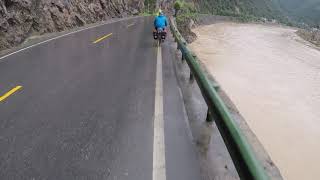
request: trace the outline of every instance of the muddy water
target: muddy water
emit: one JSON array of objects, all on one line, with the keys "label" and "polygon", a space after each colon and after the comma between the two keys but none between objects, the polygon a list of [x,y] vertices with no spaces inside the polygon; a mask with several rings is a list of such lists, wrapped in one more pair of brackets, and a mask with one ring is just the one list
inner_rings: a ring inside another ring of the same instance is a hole
[{"label": "muddy water", "polygon": [[195,30],[198,35],[198,40],[191,44],[191,46],[233,101],[247,121],[249,125],[279,168],[285,179],[296,180],[306,179],[307,180],[320,179],[320,51],[312,47],[295,35],[295,30],[285,28],[248,24],[221,23],[202,27]]}]

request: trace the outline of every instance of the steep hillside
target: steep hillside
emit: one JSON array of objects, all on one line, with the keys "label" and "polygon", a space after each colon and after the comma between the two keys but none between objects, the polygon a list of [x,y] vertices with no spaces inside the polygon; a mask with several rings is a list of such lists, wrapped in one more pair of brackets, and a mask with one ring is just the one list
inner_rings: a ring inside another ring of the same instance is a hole
[{"label": "steep hillside", "polygon": [[0,0],[0,50],[2,50],[17,45],[25,40],[29,36],[35,33],[37,34],[41,34],[49,32],[61,31],[75,27],[84,25],[88,23],[92,23],[114,17],[123,17],[132,14],[137,14],[144,8],[144,0],[64,0]]},{"label": "steep hillside", "polygon": [[320,25],[320,1],[318,0],[302,0],[304,1],[298,0],[279,0],[280,5],[288,14],[290,16],[296,21],[301,22],[305,22],[312,25]]},{"label": "steep hillside", "polygon": [[318,0],[260,0],[192,0],[198,7],[201,12],[222,15],[229,15],[233,16],[246,15],[252,15],[256,17],[262,17],[270,19],[275,19],[284,23],[293,23],[297,25],[303,23],[305,23],[313,26],[320,25],[320,1]]},{"label": "steep hillside", "polygon": [[198,6],[199,8],[202,12],[215,14],[222,15],[253,15],[257,17],[264,17],[270,19],[286,20],[282,13],[279,4],[276,2],[279,0],[193,0]]}]

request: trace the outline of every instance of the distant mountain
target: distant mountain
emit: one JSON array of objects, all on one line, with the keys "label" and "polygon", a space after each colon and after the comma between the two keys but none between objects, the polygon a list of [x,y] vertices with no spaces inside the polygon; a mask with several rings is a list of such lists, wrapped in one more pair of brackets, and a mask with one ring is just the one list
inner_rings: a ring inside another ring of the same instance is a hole
[{"label": "distant mountain", "polygon": [[320,0],[279,0],[279,3],[282,9],[291,17],[296,21],[303,22],[305,22],[312,25],[320,25]]},{"label": "distant mountain", "polygon": [[253,15],[257,17],[262,17],[270,19],[276,19],[285,20],[285,16],[283,15],[279,0],[193,0],[194,3],[199,6],[200,10],[205,13],[209,12],[210,13],[222,15],[233,15],[231,14],[240,15]]},{"label": "distant mountain", "polygon": [[203,13],[210,13],[222,15],[252,15],[256,17],[262,17],[270,19],[276,19],[282,22],[304,22],[308,24],[315,25],[320,25],[320,0],[192,0],[199,8]]}]

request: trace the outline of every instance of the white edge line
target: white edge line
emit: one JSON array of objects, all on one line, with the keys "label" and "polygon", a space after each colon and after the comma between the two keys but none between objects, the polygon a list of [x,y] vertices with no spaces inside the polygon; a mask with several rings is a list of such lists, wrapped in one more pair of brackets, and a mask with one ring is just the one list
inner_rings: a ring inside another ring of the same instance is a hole
[{"label": "white edge line", "polygon": [[18,50],[8,54],[1,57],[0,56],[0,60],[5,59],[5,58],[15,54],[31,48],[48,42],[73,34],[90,29],[114,23],[131,19],[140,18],[140,16],[136,17],[133,17],[124,19],[120,19],[115,21],[110,22],[106,22],[101,24],[96,25],[81,29],[64,34],[53,38],[49,39],[46,40],[29,46]]},{"label": "white edge line", "polygon": [[153,180],[166,180],[166,170],[165,149],[164,128],[164,122],[163,101],[163,89],[162,68],[162,60],[161,49],[160,44],[158,47],[156,75],[155,99],[154,120],[154,126],[153,147],[153,173],[152,171]]}]

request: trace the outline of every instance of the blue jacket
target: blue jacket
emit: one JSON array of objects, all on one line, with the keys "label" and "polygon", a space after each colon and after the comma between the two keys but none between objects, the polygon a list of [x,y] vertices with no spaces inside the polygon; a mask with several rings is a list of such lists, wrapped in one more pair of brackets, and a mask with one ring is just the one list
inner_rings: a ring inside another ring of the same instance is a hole
[{"label": "blue jacket", "polygon": [[154,21],[154,25],[156,29],[159,28],[164,28],[168,26],[166,25],[168,25],[166,16],[162,15],[160,15],[156,17]]}]

